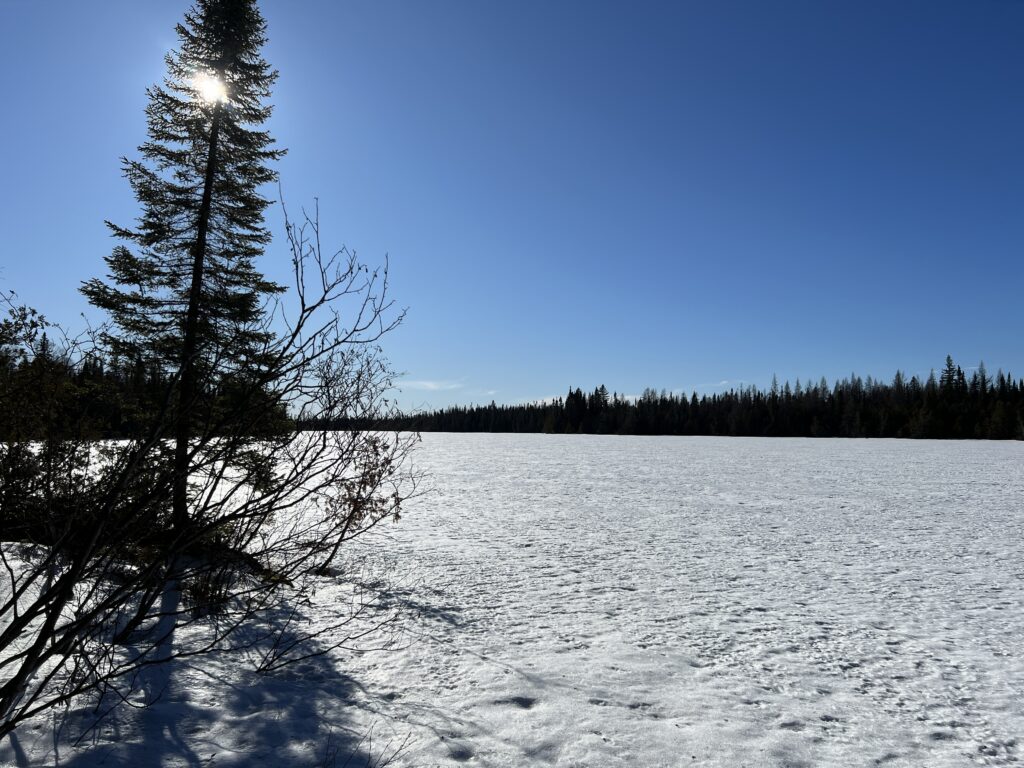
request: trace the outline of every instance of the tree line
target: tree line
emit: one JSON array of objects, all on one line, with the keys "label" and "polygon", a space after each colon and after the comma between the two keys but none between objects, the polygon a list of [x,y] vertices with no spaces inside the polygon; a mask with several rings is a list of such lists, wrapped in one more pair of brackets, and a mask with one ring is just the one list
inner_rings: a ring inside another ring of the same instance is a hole
[{"label": "tree line", "polygon": [[890,383],[854,375],[830,384],[824,378],[817,382],[773,383],[767,391],[751,385],[699,396],[646,389],[638,399],[611,393],[602,385],[588,393],[576,388],[553,401],[514,405],[456,406],[419,414],[405,414],[388,422],[389,428],[420,431],[742,436],[969,439],[1024,439],[1024,382],[1000,371],[990,377],[983,363],[968,376],[949,356],[938,377],[934,371],[924,380],[898,372]]},{"label": "tree line", "polygon": [[[890,383],[854,375],[834,382],[775,382],[766,390],[750,386],[699,396],[646,389],[638,399],[610,393],[603,384],[589,393],[575,387],[553,401],[512,405],[455,406],[419,414],[400,414],[371,422],[350,418],[304,420],[299,426],[306,430],[364,428],[416,431],[815,437],[970,439],[1024,439],[1024,381],[1000,371],[990,376],[982,362],[969,376],[949,356],[943,369],[923,379],[897,372]],[[0,413],[0,440],[28,439],[65,434],[117,440],[139,434],[158,411],[171,383],[166,372],[139,359],[85,357],[77,360],[56,353],[44,334],[34,356],[16,359],[0,350],[0,389],[45,403],[53,418],[39,419],[39,408],[21,408]],[[217,409],[227,410],[253,395],[234,390],[231,380],[201,391],[197,407],[207,415]],[[261,414],[261,421],[252,425],[253,435],[295,428],[294,420],[281,405],[269,401],[253,411]]]},{"label": "tree line", "polygon": [[[173,374],[140,356],[133,359],[108,355],[94,346],[86,352],[77,345],[66,340],[52,341],[45,330],[45,318],[36,314],[40,327],[37,342],[28,351],[4,340],[8,337],[0,327],[0,401],[18,405],[0,411],[0,441],[7,443],[30,440],[115,440],[130,439],[142,434],[161,418],[168,393],[176,390]],[[200,414],[203,422],[211,422],[214,412],[229,413],[245,406],[260,416],[250,430],[254,436],[279,433],[295,426],[283,404],[277,401],[265,387],[247,391],[238,379],[230,378],[219,382],[203,381],[197,390],[194,407]],[[12,325],[10,316],[0,324]]]}]

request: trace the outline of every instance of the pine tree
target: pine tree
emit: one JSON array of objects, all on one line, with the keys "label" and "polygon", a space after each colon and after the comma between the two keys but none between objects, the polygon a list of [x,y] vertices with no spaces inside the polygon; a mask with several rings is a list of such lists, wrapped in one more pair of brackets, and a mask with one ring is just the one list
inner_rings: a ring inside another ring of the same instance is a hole
[{"label": "pine tree", "polygon": [[197,401],[233,376],[238,377],[259,364],[258,354],[268,338],[262,323],[264,300],[282,289],[264,278],[253,264],[271,238],[263,223],[268,204],[260,189],[277,178],[269,164],[283,153],[261,127],[272,111],[266,102],[276,75],[259,53],[265,39],[265,24],[254,0],[197,0],[176,29],[181,48],[166,56],[167,74],[163,86],[149,88],[147,112],[148,140],[139,147],[140,160],[123,159],[124,173],[143,210],[134,229],[107,224],[122,242],[106,260],[110,281],[90,280],[81,289],[91,303],[109,313],[117,329],[106,337],[114,353],[158,368],[178,382],[174,423],[176,481],[172,515],[177,526],[187,518],[188,447]]},{"label": "pine tree", "polygon": [[943,393],[948,395],[953,393],[957,388],[958,383],[957,368],[951,356],[947,355],[944,369],[940,378],[940,389]]}]

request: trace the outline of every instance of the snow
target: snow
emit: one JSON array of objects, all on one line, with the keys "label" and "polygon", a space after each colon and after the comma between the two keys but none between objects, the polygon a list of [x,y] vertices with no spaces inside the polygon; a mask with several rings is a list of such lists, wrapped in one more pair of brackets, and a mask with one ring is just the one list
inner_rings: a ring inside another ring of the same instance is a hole
[{"label": "snow", "polygon": [[[392,635],[378,632],[320,658],[264,676],[241,670],[227,658],[175,662],[154,707],[116,710],[74,747],[91,715],[73,711],[59,731],[42,718],[0,746],[0,764],[87,766],[362,765],[390,760],[393,766],[920,766],[1011,765],[1024,758],[1024,557],[1024,447],[1021,443],[427,434],[416,458],[435,490],[411,505],[402,521],[349,552],[363,588],[376,595],[402,631],[390,651],[371,651]],[[348,603],[350,588],[340,584],[323,588],[315,598],[324,610]]]}]

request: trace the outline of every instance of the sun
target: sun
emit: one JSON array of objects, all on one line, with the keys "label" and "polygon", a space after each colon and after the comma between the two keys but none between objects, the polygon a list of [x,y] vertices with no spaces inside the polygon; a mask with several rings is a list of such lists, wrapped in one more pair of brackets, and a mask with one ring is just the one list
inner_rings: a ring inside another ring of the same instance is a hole
[{"label": "sun", "polygon": [[227,90],[225,84],[217,77],[207,73],[200,73],[193,78],[192,85],[202,100],[210,103],[227,102]]}]

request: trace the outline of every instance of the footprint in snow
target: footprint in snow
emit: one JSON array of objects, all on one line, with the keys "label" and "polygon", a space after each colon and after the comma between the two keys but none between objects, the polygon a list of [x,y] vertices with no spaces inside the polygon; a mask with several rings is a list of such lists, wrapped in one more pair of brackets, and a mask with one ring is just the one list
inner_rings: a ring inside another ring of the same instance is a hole
[{"label": "footprint in snow", "polygon": [[512,705],[522,709],[530,709],[537,703],[537,699],[531,697],[521,696],[513,696],[507,698],[495,700],[493,703],[496,705]]},{"label": "footprint in snow", "polygon": [[472,759],[475,755],[472,749],[466,745],[454,743],[448,743],[449,755],[453,760],[460,762],[464,762]]}]

